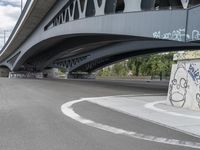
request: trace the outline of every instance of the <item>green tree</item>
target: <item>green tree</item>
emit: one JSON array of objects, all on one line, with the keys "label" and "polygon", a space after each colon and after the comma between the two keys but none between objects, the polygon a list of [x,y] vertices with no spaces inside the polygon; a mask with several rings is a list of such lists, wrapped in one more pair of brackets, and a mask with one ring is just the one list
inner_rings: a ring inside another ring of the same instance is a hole
[{"label": "green tree", "polygon": [[137,76],[138,76],[140,72],[139,73],[140,69],[141,64],[142,65],[144,58],[143,58],[139,56],[138,57],[130,58],[127,64],[128,67],[131,71],[132,69],[133,74]]},{"label": "green tree", "polygon": [[115,75],[122,76],[126,76],[128,73],[128,69],[126,63],[122,62],[124,63],[118,63],[113,66],[113,72]]},{"label": "green tree", "polygon": [[172,64],[174,63],[173,58],[174,53],[170,52],[172,53],[167,53],[155,54],[143,56],[139,56],[128,59],[128,61],[125,61],[118,63],[115,64],[110,67],[105,68],[100,71],[99,70],[99,75],[102,76],[127,76],[127,74],[131,71],[133,75],[140,76],[138,75],[149,76],[160,76],[160,78],[161,80],[163,75],[168,76],[170,76],[171,68]]}]

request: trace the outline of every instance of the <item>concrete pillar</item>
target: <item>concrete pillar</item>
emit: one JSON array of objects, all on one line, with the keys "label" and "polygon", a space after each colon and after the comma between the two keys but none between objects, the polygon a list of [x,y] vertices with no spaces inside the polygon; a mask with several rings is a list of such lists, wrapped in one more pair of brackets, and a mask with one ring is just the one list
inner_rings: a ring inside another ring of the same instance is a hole
[{"label": "concrete pillar", "polygon": [[56,68],[52,68],[50,69],[45,69],[43,72],[43,77],[46,78],[58,78],[59,74],[59,70]]},{"label": "concrete pillar", "polygon": [[193,54],[196,52],[185,52],[178,60],[177,64],[174,64],[172,67],[171,75],[169,84],[168,97],[167,96],[168,103],[175,107],[187,108],[193,110],[199,110],[200,112],[200,51],[198,55]]}]

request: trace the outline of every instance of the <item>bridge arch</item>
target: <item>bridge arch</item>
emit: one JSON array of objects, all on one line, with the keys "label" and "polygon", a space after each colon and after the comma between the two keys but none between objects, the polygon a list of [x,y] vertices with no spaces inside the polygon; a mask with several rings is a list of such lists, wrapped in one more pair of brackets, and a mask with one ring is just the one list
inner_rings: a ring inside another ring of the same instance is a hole
[{"label": "bridge arch", "polygon": [[[55,60],[65,55],[66,57],[70,57],[74,55],[80,51],[76,50],[80,48],[83,54],[85,51],[93,50],[92,49],[101,47],[111,43],[129,40],[134,37],[121,35],[97,34],[75,34],[71,35],[64,35],[52,37],[48,39],[42,41],[33,46],[27,51],[19,56],[20,57],[15,58],[15,54],[11,59],[11,60],[15,60],[14,63],[10,64],[11,68],[14,70],[23,70],[23,68],[32,69],[29,71],[34,70],[42,70]],[[6,61],[9,62],[11,61]]]},{"label": "bridge arch", "polygon": [[[117,43],[100,48],[95,51],[82,54],[82,55],[75,56],[70,58],[60,59],[56,60],[52,65],[52,67],[62,68],[66,69],[69,73],[81,72],[90,73],[92,72],[100,69],[111,64],[134,56],[147,54],[154,53],[158,53],[162,51],[162,52],[169,51],[176,51],[188,49],[194,49],[192,50],[199,49],[200,47],[198,46],[184,46],[183,43],[173,43],[173,44],[168,41],[154,41],[152,45],[152,41],[148,40],[146,41],[139,41],[137,42],[133,41],[129,41]],[[171,47],[169,45],[170,43]]]}]

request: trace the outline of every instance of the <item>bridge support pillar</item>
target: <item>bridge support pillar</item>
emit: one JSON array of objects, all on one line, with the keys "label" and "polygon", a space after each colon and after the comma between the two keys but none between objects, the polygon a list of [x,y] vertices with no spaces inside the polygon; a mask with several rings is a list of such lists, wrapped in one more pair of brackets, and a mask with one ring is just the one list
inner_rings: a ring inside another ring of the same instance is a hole
[{"label": "bridge support pillar", "polygon": [[46,78],[58,78],[59,74],[58,76],[59,72],[60,71],[56,68],[51,68],[49,69],[45,69],[43,72],[43,77]]},{"label": "bridge support pillar", "polygon": [[200,51],[199,53],[195,52],[186,52],[183,54],[176,54],[174,58],[174,59],[179,61],[175,64],[172,67],[171,76],[169,84],[168,97],[167,96],[168,103],[175,107],[177,107],[186,108],[194,110],[199,110],[200,112]]},{"label": "bridge support pillar", "polygon": [[70,73],[66,73],[67,80],[68,79],[96,79],[96,74],[90,73],[79,73],[74,72]]},{"label": "bridge support pillar", "polygon": [[0,77],[9,77],[9,74],[10,70],[8,68],[4,67],[0,67]]}]

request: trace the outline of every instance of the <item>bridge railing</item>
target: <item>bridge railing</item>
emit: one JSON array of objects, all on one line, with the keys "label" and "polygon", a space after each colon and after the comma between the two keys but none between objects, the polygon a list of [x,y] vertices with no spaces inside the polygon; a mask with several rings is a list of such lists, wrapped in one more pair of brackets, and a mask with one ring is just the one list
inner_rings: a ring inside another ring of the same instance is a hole
[{"label": "bridge railing", "polygon": [[190,3],[187,3],[180,0],[68,0],[66,4],[64,6],[53,18],[44,28],[44,31],[48,30],[61,24],[69,22],[75,20],[89,17],[96,16],[111,14],[138,11],[149,11],[153,10],[180,9],[186,8],[189,6],[200,4],[200,1],[194,3],[193,0],[190,1]]},{"label": "bridge railing", "polygon": [[98,16],[102,15],[120,13],[124,12],[137,11],[141,11],[141,5],[140,7],[141,0],[100,0],[102,1],[96,0],[68,0],[64,7],[58,12],[55,16],[44,28],[45,31],[49,29],[64,23],[75,20],[85,18],[94,16]]}]

